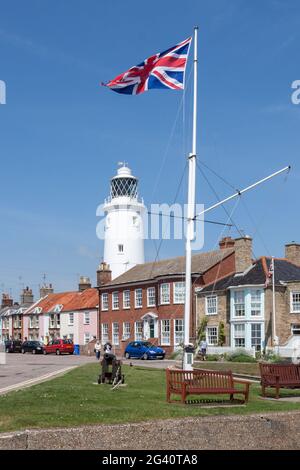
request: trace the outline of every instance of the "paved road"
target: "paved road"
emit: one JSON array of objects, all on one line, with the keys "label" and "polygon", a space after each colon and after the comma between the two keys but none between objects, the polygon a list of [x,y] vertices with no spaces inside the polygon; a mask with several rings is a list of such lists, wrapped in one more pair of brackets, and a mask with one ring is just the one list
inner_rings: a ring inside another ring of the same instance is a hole
[{"label": "paved road", "polygon": [[[21,387],[32,385],[40,380],[44,380],[53,376],[57,373],[61,373],[83,364],[96,362],[95,357],[91,357],[80,355],[63,355],[59,356],[53,355],[38,355],[13,353],[15,354],[6,354],[6,364],[0,364],[0,394],[8,391],[15,386]],[[164,368],[174,364],[174,361],[166,360],[151,360],[146,361],[142,360],[124,360],[124,364],[131,364],[145,367]]]},{"label": "paved road", "polygon": [[87,363],[91,363],[95,362],[95,358],[93,357],[73,355],[63,355],[59,356],[53,355],[38,355],[13,353],[15,354],[6,354],[6,365],[0,364],[0,392],[8,387],[42,377],[48,374],[54,374],[65,369],[78,366]]}]

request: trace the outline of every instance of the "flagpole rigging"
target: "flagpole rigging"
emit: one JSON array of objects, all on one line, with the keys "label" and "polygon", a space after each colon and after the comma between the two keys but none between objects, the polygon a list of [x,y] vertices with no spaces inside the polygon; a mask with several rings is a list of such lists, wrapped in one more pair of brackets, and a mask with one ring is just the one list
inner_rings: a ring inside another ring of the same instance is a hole
[{"label": "flagpole rigging", "polygon": [[186,258],[185,281],[185,299],[184,322],[184,342],[183,365],[183,370],[192,370],[193,354],[187,350],[190,343],[190,321],[191,299],[191,244],[195,237],[195,200],[196,178],[197,125],[197,76],[198,54],[197,48],[198,34],[198,27],[194,27],[194,59],[193,63],[194,71],[193,102],[193,121],[192,144],[192,151],[189,155],[188,160],[189,173],[188,180],[188,198],[187,219],[186,242]]}]

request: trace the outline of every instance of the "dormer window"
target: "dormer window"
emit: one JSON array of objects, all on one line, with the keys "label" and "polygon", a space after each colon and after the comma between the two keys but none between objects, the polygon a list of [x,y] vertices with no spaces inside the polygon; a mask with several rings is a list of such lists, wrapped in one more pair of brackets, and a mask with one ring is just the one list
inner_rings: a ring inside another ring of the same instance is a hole
[{"label": "dormer window", "polygon": [[54,308],[54,313],[60,313],[63,308],[63,305],[59,304],[57,304]]},{"label": "dormer window", "polygon": [[40,307],[35,307],[32,313],[36,314],[40,314],[42,312],[42,308]]}]

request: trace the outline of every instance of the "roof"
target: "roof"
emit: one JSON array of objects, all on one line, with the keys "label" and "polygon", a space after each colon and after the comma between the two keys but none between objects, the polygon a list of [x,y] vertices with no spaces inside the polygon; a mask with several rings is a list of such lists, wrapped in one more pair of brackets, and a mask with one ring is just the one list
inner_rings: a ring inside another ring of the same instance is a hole
[{"label": "roof", "polygon": [[81,292],[75,291],[49,294],[37,302],[26,311],[26,314],[32,313],[34,309],[38,307],[42,311],[39,313],[49,313],[54,311],[55,306],[59,305],[62,306],[60,312],[70,311],[74,310],[91,309],[95,309],[98,305],[98,291],[92,287]]},{"label": "roof", "polygon": [[[108,283],[102,286],[104,288],[121,284],[125,284],[150,280],[153,280],[160,277],[179,275],[184,275],[185,271],[185,256],[179,257],[164,260],[146,263],[137,265]],[[192,255],[192,274],[202,274],[210,268],[227,257],[234,252],[234,248],[225,248],[227,249],[217,250],[209,252],[200,253]]]},{"label": "roof", "polygon": [[[225,277],[214,283],[208,285],[201,289],[200,293],[210,292],[214,291],[225,290],[230,287],[246,285],[264,285],[266,280],[266,276],[270,267],[271,262],[271,258],[262,257],[255,261],[255,262],[251,268],[241,275],[232,275]],[[283,282],[300,281],[300,267],[285,259],[274,258],[275,274],[275,284],[279,285]]]}]

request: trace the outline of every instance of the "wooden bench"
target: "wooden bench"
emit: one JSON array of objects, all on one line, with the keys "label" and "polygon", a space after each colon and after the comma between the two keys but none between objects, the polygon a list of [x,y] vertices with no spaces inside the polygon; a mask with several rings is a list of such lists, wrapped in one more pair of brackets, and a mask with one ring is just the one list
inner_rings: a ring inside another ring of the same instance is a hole
[{"label": "wooden bench", "polygon": [[[229,394],[232,402],[235,394],[240,394],[244,395],[244,402],[248,402],[250,382],[248,381],[234,379],[231,371],[219,371],[196,369],[192,371],[188,371],[173,369],[166,369],[167,393],[167,402],[177,402],[171,399],[171,394],[177,394],[181,396],[181,402],[185,404],[187,395],[196,395],[201,394],[205,395],[216,394]],[[244,390],[235,388],[236,383],[245,384]]]},{"label": "wooden bench", "polygon": [[268,387],[276,389],[276,399],[280,398],[279,397],[280,388],[300,388],[300,365],[290,364],[281,364],[259,363],[261,376],[262,396],[265,397],[266,393],[265,391]]}]

